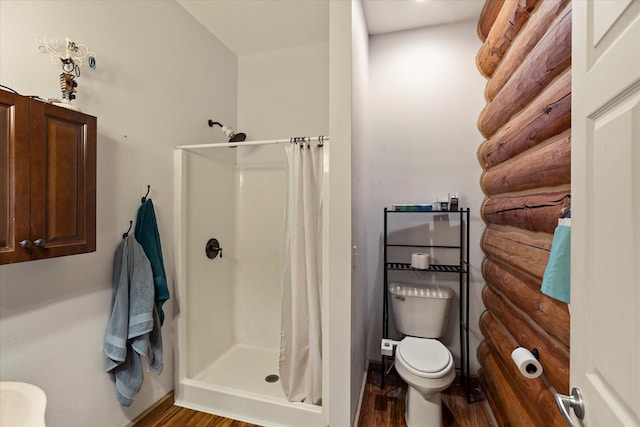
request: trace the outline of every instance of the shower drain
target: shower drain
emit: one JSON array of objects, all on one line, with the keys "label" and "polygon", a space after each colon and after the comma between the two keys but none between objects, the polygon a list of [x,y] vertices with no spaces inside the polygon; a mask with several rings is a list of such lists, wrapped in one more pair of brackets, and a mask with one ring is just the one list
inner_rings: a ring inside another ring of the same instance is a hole
[{"label": "shower drain", "polygon": [[279,380],[279,376],[275,374],[270,374],[272,375],[268,375],[265,377],[265,381],[269,383],[273,383],[278,381]]}]

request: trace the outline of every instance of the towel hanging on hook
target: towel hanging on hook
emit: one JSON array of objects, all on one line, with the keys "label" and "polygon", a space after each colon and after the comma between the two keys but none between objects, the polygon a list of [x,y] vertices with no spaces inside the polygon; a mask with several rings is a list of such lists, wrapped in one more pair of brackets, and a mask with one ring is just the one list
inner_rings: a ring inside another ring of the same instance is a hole
[{"label": "towel hanging on hook", "polygon": [[122,239],[126,239],[124,238],[128,237],[130,230],[131,232],[133,222],[134,221],[130,220],[130,224],[128,230],[122,235]]},{"label": "towel hanging on hook", "polygon": [[150,185],[148,185],[147,188],[147,192],[141,199],[141,203],[145,203],[150,192]]},{"label": "towel hanging on hook", "polygon": [[136,222],[135,233],[134,231],[135,238],[141,245],[151,264],[155,291],[155,303],[161,326],[164,321],[164,313],[161,306],[170,298],[166,277],[159,233],[153,203],[153,201],[149,198],[139,207]]}]

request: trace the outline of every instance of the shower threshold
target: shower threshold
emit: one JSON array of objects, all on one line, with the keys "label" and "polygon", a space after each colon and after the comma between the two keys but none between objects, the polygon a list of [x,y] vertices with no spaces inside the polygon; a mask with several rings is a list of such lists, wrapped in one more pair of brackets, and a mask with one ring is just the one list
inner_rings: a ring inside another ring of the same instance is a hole
[{"label": "shower threshold", "polygon": [[266,376],[278,374],[279,350],[263,348],[248,345],[236,344],[209,366],[192,378],[183,378],[179,384],[176,405],[254,424],[271,427],[298,426],[321,427],[326,425],[321,406],[287,401],[279,380],[274,382],[266,382]]}]

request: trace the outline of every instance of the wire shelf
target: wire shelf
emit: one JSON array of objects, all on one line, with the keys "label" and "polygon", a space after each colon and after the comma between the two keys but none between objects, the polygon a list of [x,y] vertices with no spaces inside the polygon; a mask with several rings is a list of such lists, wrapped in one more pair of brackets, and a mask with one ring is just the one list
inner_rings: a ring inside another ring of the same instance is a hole
[{"label": "wire shelf", "polygon": [[428,269],[419,269],[411,267],[411,264],[407,263],[387,263],[385,267],[389,270],[406,270],[420,272],[432,271],[433,272],[457,273],[464,272],[460,266],[456,265],[436,265],[432,264]]}]

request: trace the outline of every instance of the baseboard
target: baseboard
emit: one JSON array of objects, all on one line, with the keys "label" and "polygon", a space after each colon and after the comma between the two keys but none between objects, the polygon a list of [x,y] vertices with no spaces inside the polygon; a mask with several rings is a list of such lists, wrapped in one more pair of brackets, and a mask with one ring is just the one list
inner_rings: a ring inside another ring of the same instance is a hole
[{"label": "baseboard", "polygon": [[357,425],[360,418],[361,407],[363,402],[365,390],[367,382],[370,361],[367,361],[361,385],[361,388],[358,400],[357,408],[353,422],[353,425]]},{"label": "baseboard", "polygon": [[129,425],[131,427],[142,427],[147,426],[151,424],[163,413],[167,410],[173,405],[175,400],[174,395],[174,391],[170,391],[169,393],[160,399],[148,408],[131,422]]}]

